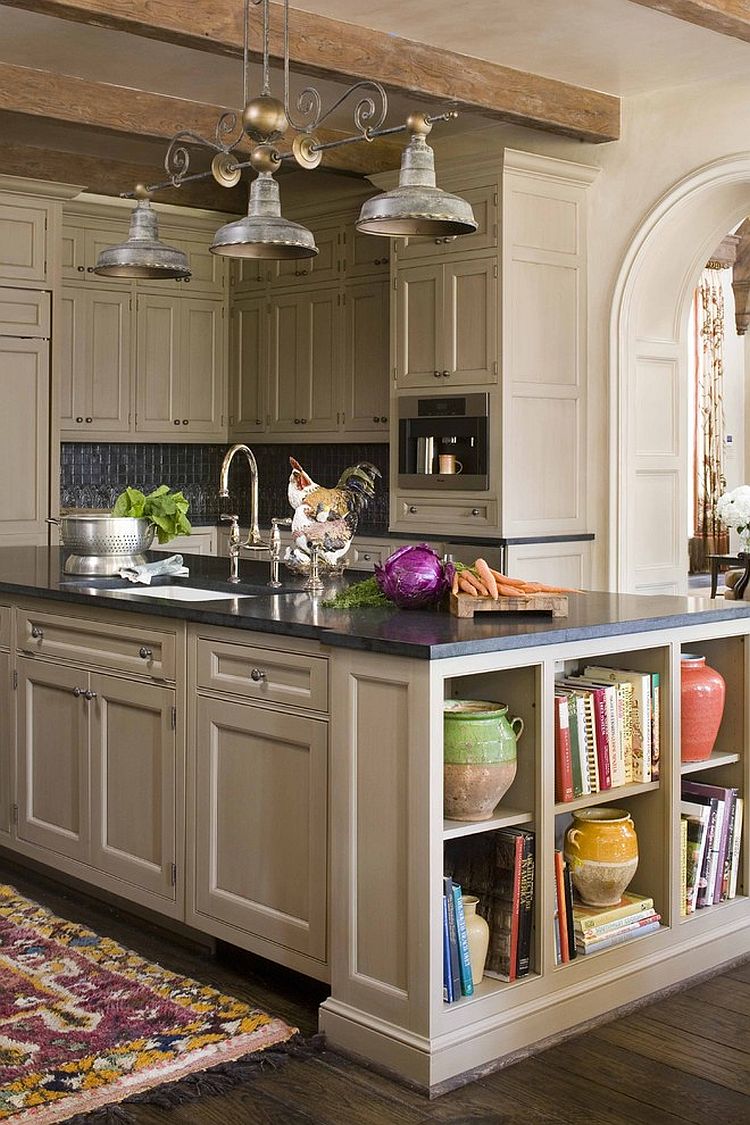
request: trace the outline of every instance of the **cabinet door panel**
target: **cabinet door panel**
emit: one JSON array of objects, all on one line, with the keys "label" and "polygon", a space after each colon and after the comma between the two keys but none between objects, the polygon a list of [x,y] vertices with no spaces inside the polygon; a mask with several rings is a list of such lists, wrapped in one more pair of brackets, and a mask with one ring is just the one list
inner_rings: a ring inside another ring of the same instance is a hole
[{"label": "cabinet door panel", "polygon": [[450,374],[441,381],[448,387],[454,384],[484,384],[496,381],[496,349],[498,308],[494,258],[480,259],[444,264],[444,330],[445,334],[444,369]]},{"label": "cabinet door panel", "polygon": [[275,288],[301,287],[336,281],[340,271],[340,225],[336,223],[328,225],[320,225],[311,221],[310,227],[313,231],[318,249],[318,253],[314,258],[281,260],[275,263],[275,267],[272,271],[271,284]]},{"label": "cabinet door panel", "polygon": [[181,322],[178,376],[179,386],[176,403],[183,430],[191,434],[204,434],[208,436],[223,436],[224,364],[224,323],[222,317],[223,303],[182,298],[179,313]]},{"label": "cabinet door panel", "polygon": [[46,292],[34,291],[16,287],[0,287],[0,336],[50,338],[50,294]]},{"label": "cabinet door panel", "polygon": [[23,840],[82,861],[88,861],[89,844],[88,735],[88,705],[82,695],[74,696],[74,689],[84,690],[88,687],[87,674],[79,670],[21,658],[18,662],[19,679],[18,692],[18,836]]},{"label": "cabinet door panel", "polygon": [[303,423],[300,428],[303,433],[307,431],[334,431],[337,425],[337,415],[340,357],[340,295],[338,290],[328,290],[311,296],[305,309],[308,338],[303,337],[306,347],[303,369],[304,376],[300,388]]},{"label": "cabinet door panel", "polygon": [[180,298],[143,295],[137,298],[137,405],[136,430],[144,432],[170,432],[176,422],[181,423],[177,398],[178,374],[178,317]]},{"label": "cabinet door panel", "polygon": [[271,362],[269,386],[270,429],[274,431],[289,432],[299,428],[300,408],[298,386],[302,386],[304,379],[303,364],[305,351],[304,340],[304,303],[297,295],[285,296],[274,299],[272,304],[271,321]]},{"label": "cabinet door panel", "polygon": [[62,232],[62,276],[64,281],[76,280],[80,281],[84,279],[81,275],[85,275],[85,233],[84,228],[64,226]]},{"label": "cabinet door panel", "polygon": [[92,837],[91,862],[99,870],[123,879],[150,892],[174,899],[171,872],[176,856],[176,744],[171,719],[175,692],[166,688],[136,683],[115,677],[92,674],[89,686],[96,696],[88,705],[91,724],[91,797]]},{"label": "cabinet door panel", "polygon": [[99,254],[105,249],[121,244],[127,240],[129,227],[129,222],[121,224],[114,224],[107,229],[86,230],[84,234],[85,258],[85,269],[84,276],[86,281],[111,288],[132,290],[133,283],[131,279],[119,279],[97,275],[94,271]]},{"label": "cabinet door panel", "polygon": [[399,271],[396,293],[396,344],[397,382],[400,387],[427,386],[442,389],[441,371],[443,367],[443,272],[440,264]]},{"label": "cabinet door panel", "polygon": [[85,370],[84,323],[80,305],[83,301],[84,290],[66,289],[61,294],[57,332],[59,351],[58,399],[61,429],[83,431],[89,405],[86,400],[86,384],[79,374]]},{"label": "cabinet door panel", "polygon": [[377,281],[347,286],[345,302],[346,334],[346,347],[343,375],[346,391],[344,430],[382,432],[388,430],[389,392],[389,293],[387,280]]},{"label": "cabinet door panel", "polygon": [[416,238],[399,240],[394,240],[394,256],[400,261],[404,262],[438,257],[442,260],[446,255],[463,254],[496,246],[498,241],[498,205],[499,195],[497,183],[492,183],[478,187],[463,189],[459,187],[447,189],[454,191],[471,204],[478,227],[473,234],[447,238],[443,237]]},{"label": "cabinet door panel", "polygon": [[88,341],[86,374],[90,384],[88,417],[93,417],[89,428],[109,432],[128,432],[129,426],[131,373],[131,299],[129,294],[98,290],[84,294],[89,310],[86,323]]},{"label": "cabinet door panel", "polygon": [[47,210],[42,206],[36,207],[0,204],[0,278],[18,282],[28,281],[45,282],[47,273],[46,250],[46,232]]},{"label": "cabinet door panel", "polygon": [[353,227],[347,229],[344,235],[346,246],[346,273],[348,279],[378,275],[388,275],[391,252],[391,240],[384,237],[362,234]]},{"label": "cabinet door panel", "polygon": [[47,341],[6,338],[0,338],[0,400],[3,408],[0,414],[0,534],[36,536],[47,529],[45,524],[48,508],[49,436],[49,345]]},{"label": "cabinet door panel", "polygon": [[266,391],[269,372],[269,307],[265,298],[250,298],[235,304],[232,315],[229,418],[230,434],[235,435],[251,432],[261,432],[265,429]]},{"label": "cabinet door panel", "polygon": [[200,697],[198,701],[196,803],[197,844],[196,911],[323,961],[326,953],[327,725],[322,722],[260,708]]}]

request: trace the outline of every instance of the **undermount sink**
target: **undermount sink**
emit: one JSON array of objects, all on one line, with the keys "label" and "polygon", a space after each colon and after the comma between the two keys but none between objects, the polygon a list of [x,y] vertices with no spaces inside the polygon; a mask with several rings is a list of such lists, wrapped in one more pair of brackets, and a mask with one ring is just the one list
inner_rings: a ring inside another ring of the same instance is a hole
[{"label": "undermount sink", "polygon": [[259,595],[255,594],[209,590],[184,586],[151,586],[147,587],[130,587],[120,588],[111,592],[116,594],[132,597],[154,598],[179,601],[198,602],[216,601],[257,596]]}]

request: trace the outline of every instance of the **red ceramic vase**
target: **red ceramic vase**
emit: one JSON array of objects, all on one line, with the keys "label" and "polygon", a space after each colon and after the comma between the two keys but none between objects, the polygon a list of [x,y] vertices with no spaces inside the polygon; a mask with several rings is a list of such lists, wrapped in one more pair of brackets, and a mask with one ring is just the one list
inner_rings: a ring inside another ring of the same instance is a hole
[{"label": "red ceramic vase", "polygon": [[708,759],[713,749],[721,722],[725,701],[725,681],[719,673],[706,665],[705,657],[692,654],[683,654],[681,660],[681,760],[685,762],[700,761]]}]

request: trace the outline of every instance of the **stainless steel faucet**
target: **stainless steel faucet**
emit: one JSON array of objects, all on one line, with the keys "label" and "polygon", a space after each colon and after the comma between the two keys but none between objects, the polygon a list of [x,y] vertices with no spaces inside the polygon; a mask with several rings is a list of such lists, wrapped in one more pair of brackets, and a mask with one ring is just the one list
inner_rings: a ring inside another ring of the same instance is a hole
[{"label": "stainless steel faucet", "polygon": [[250,527],[246,541],[242,543],[239,528],[239,516],[235,514],[231,515],[222,515],[221,518],[231,523],[229,547],[230,563],[230,571],[229,582],[239,583],[239,554],[242,549],[261,552],[271,550],[270,546],[261,537],[258,521],[258,473],[256,459],[251,449],[246,444],[235,444],[226,453],[220,470],[219,494],[221,498],[229,498],[229,489],[228,485],[230,468],[235,456],[239,453],[244,454],[248,462],[251,479],[250,514]]}]

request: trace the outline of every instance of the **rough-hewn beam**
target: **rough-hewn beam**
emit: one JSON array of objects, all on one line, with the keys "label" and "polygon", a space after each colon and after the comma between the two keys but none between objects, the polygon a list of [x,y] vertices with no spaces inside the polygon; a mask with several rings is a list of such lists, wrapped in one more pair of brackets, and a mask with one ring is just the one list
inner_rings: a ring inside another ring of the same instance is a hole
[{"label": "rough-hewn beam", "polygon": [[631,1],[723,35],[740,39],[750,43],[750,0],[633,0]]},{"label": "rough-hewn beam", "polygon": [[[594,142],[617,140],[620,132],[620,104],[618,98],[374,30],[294,9],[290,15],[290,55],[293,65],[308,73],[351,80],[377,79],[390,89],[440,101],[496,120],[535,127]],[[185,46],[231,55],[239,54],[242,44],[242,5],[236,0],[212,0],[211,4],[185,0],[0,0],[9,6],[24,8],[97,26],[102,26]],[[281,6],[273,7],[271,49],[276,59],[282,55]],[[260,8],[252,7],[252,54],[257,60],[261,46]]]},{"label": "rough-hewn beam", "polygon": [[[86,127],[94,127],[129,136],[169,139],[179,129],[188,129],[206,138],[213,137],[216,123],[224,108],[156,94],[0,62],[0,109]],[[349,145],[325,153],[323,163],[330,168],[365,175],[398,168],[402,146],[386,137],[375,142]],[[340,135],[330,131],[319,131],[320,140],[332,139]],[[248,152],[249,141],[238,150]]]},{"label": "rough-hewn beam", "polygon": [[[85,154],[17,144],[0,144],[0,168],[4,174],[57,182],[82,184],[88,192],[116,197],[136,183],[153,179],[154,168],[138,164]],[[223,189],[211,178],[187,184],[177,193],[171,188],[155,193],[153,197],[156,201],[236,214],[244,212],[247,206],[247,187],[241,186],[231,189]]]}]

